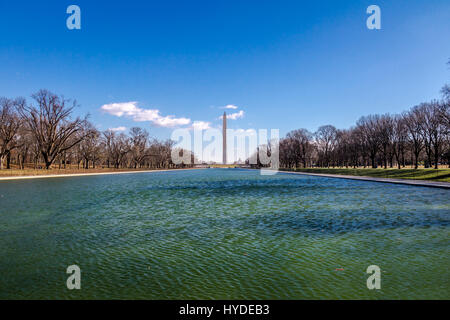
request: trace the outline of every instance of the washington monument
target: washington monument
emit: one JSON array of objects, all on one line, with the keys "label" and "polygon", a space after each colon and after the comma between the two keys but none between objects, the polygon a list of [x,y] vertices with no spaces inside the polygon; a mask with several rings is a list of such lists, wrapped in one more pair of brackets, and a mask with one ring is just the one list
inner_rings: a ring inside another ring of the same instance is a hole
[{"label": "washington monument", "polygon": [[227,156],[226,152],[227,146],[226,135],[227,123],[226,112],[224,112],[223,117],[223,133],[222,131],[223,139],[223,164],[226,164],[227,162]]}]

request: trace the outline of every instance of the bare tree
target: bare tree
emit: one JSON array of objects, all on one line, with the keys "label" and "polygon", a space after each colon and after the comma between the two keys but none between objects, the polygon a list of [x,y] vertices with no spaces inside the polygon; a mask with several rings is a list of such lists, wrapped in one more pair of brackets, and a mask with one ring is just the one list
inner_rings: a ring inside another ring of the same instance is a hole
[{"label": "bare tree", "polygon": [[6,157],[7,159],[7,169],[11,168],[10,167],[10,163],[11,151],[20,146],[20,144],[17,135],[22,125],[22,121],[17,112],[17,108],[21,107],[25,103],[23,99],[19,98],[15,100],[11,100],[6,98],[0,98],[0,169],[3,169],[3,163]]},{"label": "bare tree", "polygon": [[99,157],[99,152],[101,147],[100,142],[100,132],[90,123],[86,121],[83,127],[83,129],[79,134],[83,136],[83,140],[79,143],[79,150],[84,161],[84,165],[85,169],[89,169],[89,163],[92,163],[94,169],[96,161]]},{"label": "bare tree", "polygon": [[331,125],[325,125],[320,127],[315,134],[317,146],[319,150],[323,156],[325,166],[329,168],[330,162],[330,154],[333,150],[336,140],[336,128]]},{"label": "bare tree", "polygon": [[143,165],[143,162],[149,155],[147,148],[148,141],[149,135],[147,131],[138,127],[134,127],[130,129],[131,147],[131,155],[134,168],[137,168]]},{"label": "bare tree", "polygon": [[445,100],[440,103],[439,104],[439,117],[441,122],[444,126],[446,129],[446,134],[448,135],[450,131],[450,98],[446,100]]},{"label": "bare tree", "polygon": [[379,125],[378,125],[380,117],[379,115],[368,115],[370,116],[363,117],[358,120],[357,124],[361,131],[364,139],[364,144],[367,148],[371,163],[372,168],[377,168],[376,158],[379,148],[380,144]]},{"label": "bare tree", "polygon": [[[432,152],[434,156],[434,168],[438,169],[439,160],[446,137],[448,137],[448,132],[445,123],[442,118],[442,104],[437,101],[433,101],[426,105],[425,113],[424,130],[429,138]],[[432,159],[428,160],[430,167],[431,165],[431,160]],[[431,151],[429,154],[431,155]],[[447,110],[448,113],[448,107]]]},{"label": "bare tree", "polygon": [[21,127],[18,132],[17,137],[18,144],[17,153],[17,163],[20,169],[24,169],[26,160],[29,154],[29,152],[32,148],[34,143],[33,138],[29,130],[25,127]]},{"label": "bare tree", "polygon": [[420,153],[424,146],[423,136],[422,132],[423,120],[424,122],[422,109],[418,106],[414,106],[409,112],[404,113],[405,120],[405,124],[408,130],[409,138],[411,142],[412,148],[412,152],[414,156],[414,166],[416,170],[418,168],[418,164]]},{"label": "bare tree", "polygon": [[388,156],[392,143],[394,127],[393,118],[388,114],[384,114],[386,115],[379,116],[377,123],[377,133],[379,136],[380,149],[382,154],[384,168],[387,169]]},{"label": "bare tree", "polygon": [[309,160],[310,160],[313,149],[313,143],[312,145],[313,136],[308,130],[304,129],[298,129],[288,133],[284,142],[283,148],[288,148],[290,150],[284,149],[289,152],[290,156],[292,158],[292,162],[297,168],[302,163],[303,167],[306,167]]},{"label": "bare tree", "polygon": [[109,161],[111,161],[115,168],[120,168],[124,161],[125,157],[131,150],[130,142],[128,137],[123,133],[116,135],[116,133],[112,131],[108,130],[103,133],[105,140],[106,147],[108,152],[108,167],[109,165]]},{"label": "bare tree", "polygon": [[352,136],[352,129],[348,130],[342,129],[344,130],[337,130],[336,139],[336,146],[334,152],[334,161],[338,167],[348,167],[352,162],[354,149],[353,151],[353,145],[351,140]]},{"label": "bare tree", "polygon": [[399,115],[395,115],[393,123],[393,131],[392,145],[393,153],[396,159],[398,169],[401,169],[401,165],[404,164],[405,151],[408,135],[407,128],[405,124],[405,119]]},{"label": "bare tree", "polygon": [[84,136],[80,135],[75,139],[73,139],[78,132],[82,131],[83,125],[86,120],[78,117],[74,120],[71,120],[71,115],[76,103],[74,100],[71,106],[66,106],[71,102],[46,90],[41,90],[32,95],[38,106],[25,105],[20,109],[20,113],[28,125],[38,145],[41,154],[44,160],[46,169],[49,169],[55,159],[65,151],[70,149],[83,140]]}]

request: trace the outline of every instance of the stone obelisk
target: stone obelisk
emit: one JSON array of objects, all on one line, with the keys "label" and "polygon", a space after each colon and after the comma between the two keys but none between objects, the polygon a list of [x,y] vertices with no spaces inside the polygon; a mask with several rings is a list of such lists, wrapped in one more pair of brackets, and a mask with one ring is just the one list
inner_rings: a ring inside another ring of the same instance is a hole
[{"label": "stone obelisk", "polygon": [[226,164],[227,162],[227,152],[226,154],[227,148],[226,133],[227,127],[227,123],[226,112],[224,112],[223,117],[223,134],[222,132],[223,138],[223,164]]}]

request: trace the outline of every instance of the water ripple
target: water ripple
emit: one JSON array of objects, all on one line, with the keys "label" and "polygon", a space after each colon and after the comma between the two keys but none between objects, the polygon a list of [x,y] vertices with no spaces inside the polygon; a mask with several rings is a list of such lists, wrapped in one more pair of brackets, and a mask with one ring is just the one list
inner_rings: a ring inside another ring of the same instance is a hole
[{"label": "water ripple", "polygon": [[[401,299],[450,299],[448,287],[450,199],[448,190],[326,178],[288,175],[260,176],[257,171],[222,169],[203,170],[17,181],[0,184],[0,243],[0,298],[67,299],[314,299]],[[367,290],[365,269],[372,264],[378,264],[383,270],[383,290],[376,292]],[[83,289],[77,292],[67,291],[65,268],[74,263],[82,268]]]}]

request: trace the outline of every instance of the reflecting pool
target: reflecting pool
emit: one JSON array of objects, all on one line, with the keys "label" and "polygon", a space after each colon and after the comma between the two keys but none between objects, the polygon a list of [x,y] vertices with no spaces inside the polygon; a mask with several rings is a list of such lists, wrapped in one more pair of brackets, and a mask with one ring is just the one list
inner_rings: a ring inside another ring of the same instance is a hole
[{"label": "reflecting pool", "polygon": [[[0,299],[333,299],[450,299],[449,280],[450,191],[442,189],[279,173],[273,176],[261,176],[258,171],[238,169],[201,169],[180,171],[6,181],[0,183]],[[66,268],[74,263],[81,268],[81,290],[68,290]],[[366,269],[370,264],[381,267],[381,290],[368,290]]]}]

